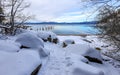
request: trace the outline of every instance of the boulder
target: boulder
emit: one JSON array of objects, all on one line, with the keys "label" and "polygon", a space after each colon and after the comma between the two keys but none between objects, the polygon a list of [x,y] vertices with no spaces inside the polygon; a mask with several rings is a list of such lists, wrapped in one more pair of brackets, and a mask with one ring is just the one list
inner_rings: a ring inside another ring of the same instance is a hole
[{"label": "boulder", "polygon": [[70,44],[75,44],[74,40],[70,39],[66,39],[68,40],[64,40],[63,43],[63,47],[65,47],[69,45]]},{"label": "boulder", "polygon": [[44,47],[44,43],[43,43],[42,39],[41,39],[34,35],[30,33],[23,33],[19,35],[18,35],[17,39],[15,41],[21,44],[21,47],[19,48],[31,48],[38,49],[40,47],[38,46]]},{"label": "boulder", "polygon": [[57,44],[59,41],[57,37],[57,35],[52,32],[48,32],[42,31],[43,32],[39,32],[38,31],[37,36],[43,40],[44,42],[48,42],[46,41],[51,42]]}]

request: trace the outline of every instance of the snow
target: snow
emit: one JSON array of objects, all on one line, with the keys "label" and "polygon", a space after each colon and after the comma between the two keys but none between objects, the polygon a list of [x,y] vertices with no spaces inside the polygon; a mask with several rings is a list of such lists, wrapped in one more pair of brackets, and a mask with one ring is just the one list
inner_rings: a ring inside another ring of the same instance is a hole
[{"label": "snow", "polygon": [[45,42],[49,42],[56,43],[56,45],[59,41],[57,37],[57,35],[52,32],[40,31],[42,32],[38,32],[37,35],[37,36],[43,40]]},{"label": "snow", "polygon": [[18,34],[29,32],[27,30],[23,29],[17,29],[15,33],[16,35],[20,35]]},{"label": "snow", "polygon": [[[38,32],[30,31],[26,31],[19,34],[17,34],[17,36],[10,37],[9,35],[7,39],[0,39],[0,75],[31,75],[32,72],[41,64],[42,64],[42,66],[39,71],[38,74],[39,75],[120,75],[119,70],[109,63],[102,60],[103,58],[101,54],[101,52],[109,48],[102,47],[100,46],[106,45],[108,45],[107,44],[99,40],[100,39],[96,36],[88,36],[84,37],[76,36],[58,36],[55,34],[51,32]],[[51,35],[52,40],[56,38],[58,38],[60,43],[66,42],[68,44],[70,44],[67,47],[63,48],[59,43],[57,44],[52,43],[48,42],[43,42],[42,38],[43,39],[47,39]],[[104,63],[101,64],[96,62],[92,62],[84,56],[88,56],[99,59],[100,60]],[[96,47],[100,48],[102,50],[97,50]],[[28,48],[21,48],[21,46],[24,46]],[[71,44],[74,40],[75,44]]]},{"label": "snow", "polygon": [[70,39],[67,39],[63,41],[63,47],[65,47],[69,45],[70,44],[75,44],[74,40]]},{"label": "snow", "polygon": [[4,40],[8,39],[8,37],[4,35],[0,34],[0,40]]},{"label": "snow", "polygon": [[46,49],[42,47],[39,47],[39,53],[41,58],[44,57],[51,55],[50,54],[49,50]]},{"label": "snow", "polygon": [[40,64],[41,64],[41,59],[40,61],[39,55],[36,51],[32,50],[31,51],[23,50],[22,51],[14,53],[5,52],[1,51],[3,52],[0,51],[0,75],[30,75],[33,70]]},{"label": "snow", "polygon": [[13,42],[15,41],[5,40],[0,40],[0,51],[12,52],[16,52],[20,50],[19,45],[20,47],[20,44]]},{"label": "snow", "polygon": [[57,37],[57,35],[52,32],[41,31],[40,33],[39,31],[37,35],[39,35],[37,36],[43,39],[47,39],[50,35],[52,39],[58,38]]},{"label": "snow", "polygon": [[[80,54],[82,54],[87,53],[83,51],[83,47],[79,47],[77,46],[78,48],[77,49],[82,51],[80,52],[82,53],[78,54],[71,52],[70,53],[68,48],[67,52],[66,49],[67,47],[65,48],[60,47],[62,46],[56,45],[55,44],[53,45],[49,43],[47,44],[45,44],[45,48],[49,49],[51,52],[51,53],[48,60],[47,60],[46,64],[40,71],[38,75],[60,75],[58,74],[63,75],[114,75],[114,73],[110,72],[109,74],[108,71],[114,71],[116,75],[119,75],[118,71],[113,67],[105,63],[104,64],[92,63],[92,62],[88,64],[88,63],[85,62],[89,61]],[[75,45],[72,46],[75,47]],[[71,47],[68,46],[69,48]],[[87,47],[86,50],[88,49]]]},{"label": "snow", "polygon": [[75,41],[74,40],[68,39],[63,42],[66,44],[71,44]]},{"label": "snow", "polygon": [[25,33],[23,33],[17,36],[17,39],[15,40],[16,42],[22,44],[20,45],[31,49],[37,50],[41,58],[44,57],[48,56],[50,53],[47,49],[44,48],[44,44],[42,40],[43,39],[38,38],[37,36],[27,32]]},{"label": "snow", "polygon": [[70,53],[73,53],[78,55],[82,55],[88,52],[88,51],[90,47],[89,45],[81,44],[72,44],[74,45],[69,45],[65,48],[63,49],[66,51]]},{"label": "snow", "polygon": [[[110,65],[105,63],[105,61],[103,64],[95,63],[91,62],[84,57],[84,55],[87,55],[95,57],[100,59],[102,58],[100,52],[94,49],[95,45],[96,47],[95,43],[90,43],[90,44],[87,42],[83,40],[82,41],[83,37],[76,36],[69,36],[71,37],[65,36],[58,36],[60,40],[60,42],[62,42],[66,39],[73,39],[73,40],[75,39],[75,43],[76,43],[78,44],[69,45],[65,48],[63,48],[59,45],[52,45],[48,43],[49,44],[45,44],[45,48],[49,49],[51,52],[50,57],[49,55],[49,60],[47,61],[45,66],[41,69],[38,75],[60,75],[58,74],[63,75],[119,75],[119,71],[118,73],[117,69]],[[94,38],[95,38],[97,37],[92,36],[91,37],[95,37],[93,38],[88,40],[94,40]],[[86,63],[89,61],[91,63]],[[93,51],[93,53],[90,52]],[[94,41],[97,42],[99,41]],[[74,38],[72,37],[76,37]],[[88,39],[88,37],[86,38]]]},{"label": "snow", "polygon": [[19,35],[18,36],[16,40],[16,42],[20,43],[22,45],[30,48],[34,48],[35,49],[40,47],[38,46],[44,47],[44,44],[42,40],[41,39],[37,39],[39,38],[34,35],[30,33],[26,33],[28,32],[24,33],[23,33]]}]

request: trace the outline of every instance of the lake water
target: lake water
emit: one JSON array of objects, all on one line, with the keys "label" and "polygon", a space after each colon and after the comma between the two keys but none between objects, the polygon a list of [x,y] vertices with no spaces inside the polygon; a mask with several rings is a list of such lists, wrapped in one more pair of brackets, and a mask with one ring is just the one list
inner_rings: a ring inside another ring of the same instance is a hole
[{"label": "lake water", "polygon": [[83,34],[97,34],[100,32],[93,26],[95,25],[86,24],[88,25],[82,24],[78,25],[80,24],[62,24],[58,25],[60,24],[54,25],[45,24],[42,24],[38,25],[28,25],[32,27],[30,28],[31,30],[40,31],[51,31],[57,34],[72,34],[76,35]]}]

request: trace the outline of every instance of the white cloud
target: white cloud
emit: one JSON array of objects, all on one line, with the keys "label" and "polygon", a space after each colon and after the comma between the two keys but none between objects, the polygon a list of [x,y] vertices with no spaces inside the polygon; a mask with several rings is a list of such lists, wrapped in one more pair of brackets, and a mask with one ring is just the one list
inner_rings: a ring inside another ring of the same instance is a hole
[{"label": "white cloud", "polygon": [[71,13],[67,13],[60,17],[53,19],[53,21],[62,22],[66,21],[67,22],[78,22],[87,21],[86,17],[87,17],[92,14],[89,12],[84,12],[84,14],[81,12],[69,12]]},{"label": "white cloud", "polygon": [[36,19],[34,20],[39,21],[51,21],[66,22],[79,21],[80,18],[81,20],[85,18],[86,18],[87,14],[86,16],[86,12],[81,14],[81,11],[82,13],[84,9],[85,11],[84,4],[80,2],[82,1],[80,0],[28,0],[31,2],[31,6],[28,10],[27,8],[27,12],[31,14],[35,14],[36,15]]}]

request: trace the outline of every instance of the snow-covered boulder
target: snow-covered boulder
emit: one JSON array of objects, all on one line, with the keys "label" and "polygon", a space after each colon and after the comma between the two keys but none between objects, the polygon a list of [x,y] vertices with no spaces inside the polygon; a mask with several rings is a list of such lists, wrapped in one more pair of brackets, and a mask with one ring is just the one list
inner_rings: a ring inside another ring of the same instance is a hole
[{"label": "snow-covered boulder", "polygon": [[68,55],[69,59],[66,61],[70,61],[68,63],[72,64],[70,65],[69,66],[69,70],[68,75],[104,75],[104,71],[100,68],[99,69],[98,64],[94,65],[93,64],[89,64],[89,62],[84,56],[75,54],[73,53],[68,53]]},{"label": "snow-covered boulder", "polygon": [[47,49],[46,49],[42,47],[39,47],[39,51],[38,49],[40,57],[43,58],[41,57],[46,57],[51,54],[50,53]]},{"label": "snow-covered boulder", "polygon": [[72,45],[73,44],[69,45],[65,48],[63,49],[69,53],[73,53],[79,55],[81,55],[88,59],[90,62],[94,62],[102,64],[102,57],[99,51],[92,48],[88,45],[84,44],[74,44]]},{"label": "snow-covered boulder", "polygon": [[16,42],[20,43],[21,45],[20,49],[21,47],[21,49],[24,48],[37,50],[40,56],[41,57],[45,57],[49,55],[51,53],[49,51],[44,48],[44,45],[43,40],[37,37],[36,34],[32,34],[27,32],[28,33],[23,33],[19,35],[18,36],[16,40]]},{"label": "snow-covered boulder", "polygon": [[45,42],[49,41],[50,42],[57,44],[59,41],[57,37],[57,35],[52,32],[48,32],[42,31],[40,32],[39,33],[38,31],[37,36],[43,40]]},{"label": "snow-covered boulder", "polygon": [[21,45],[13,41],[7,40],[0,40],[0,51],[15,52],[17,52],[21,49],[19,48],[20,46]]},{"label": "snow-covered boulder", "polygon": [[75,44],[74,40],[70,39],[66,39],[68,40],[64,40],[63,43],[63,47],[65,47],[69,45],[70,44]]},{"label": "snow-covered boulder", "polygon": [[89,45],[83,44],[71,44],[64,48],[65,51],[67,51],[67,53],[72,53],[78,55],[82,55],[86,53],[86,51],[87,53],[90,47]]},{"label": "snow-covered boulder", "polygon": [[23,48],[26,47],[27,48],[31,48],[38,49],[40,47],[44,47],[44,44],[42,40],[40,39],[35,35],[31,33],[30,33],[26,32],[28,33],[23,33],[17,36],[16,42],[20,43]]},{"label": "snow-covered boulder", "polygon": [[89,61],[98,63],[102,64],[102,59],[103,59],[101,55],[100,51],[96,50],[92,48],[89,48],[88,52],[87,50],[85,54],[82,55],[89,60]]},{"label": "snow-covered boulder", "polygon": [[41,64],[41,60],[39,56],[39,53],[37,51],[31,50],[27,51],[29,50],[22,50],[16,53],[6,52],[0,51],[0,75],[31,75],[31,73],[35,70],[33,69],[37,68],[37,66]]},{"label": "snow-covered boulder", "polygon": [[[71,75],[104,75],[104,72],[101,70],[88,64],[84,63],[81,62],[79,66],[79,64],[74,65],[75,69],[74,67],[73,74]],[[81,65],[83,66],[80,66]]]}]

